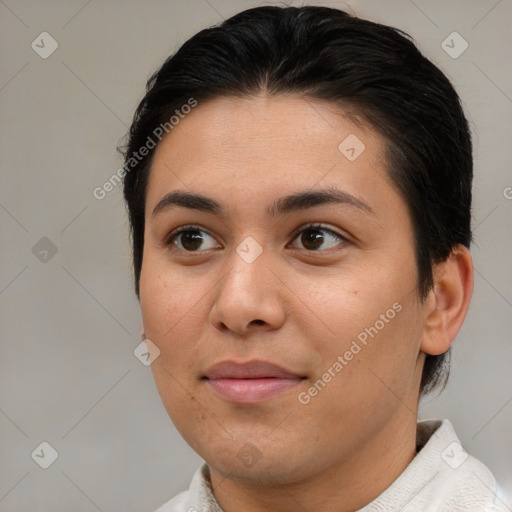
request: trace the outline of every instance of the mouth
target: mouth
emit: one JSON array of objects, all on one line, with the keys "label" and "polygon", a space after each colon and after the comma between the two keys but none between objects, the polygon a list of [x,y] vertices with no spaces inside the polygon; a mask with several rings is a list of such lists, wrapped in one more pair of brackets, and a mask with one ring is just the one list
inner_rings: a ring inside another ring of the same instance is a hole
[{"label": "mouth", "polygon": [[243,363],[232,361],[225,361],[211,367],[202,379],[207,383],[216,394],[228,402],[242,404],[251,404],[263,402],[284,392],[300,384],[306,377],[269,362],[263,361],[251,361]]}]

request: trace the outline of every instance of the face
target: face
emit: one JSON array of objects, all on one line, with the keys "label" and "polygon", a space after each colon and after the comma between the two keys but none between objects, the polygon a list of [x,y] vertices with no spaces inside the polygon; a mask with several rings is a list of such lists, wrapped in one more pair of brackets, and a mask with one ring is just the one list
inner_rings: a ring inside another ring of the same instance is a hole
[{"label": "face", "polygon": [[[193,449],[219,474],[260,482],[270,481],[297,482],[347,461],[363,460],[365,448],[398,433],[396,426],[408,421],[416,422],[415,410],[423,360],[419,352],[426,316],[417,294],[417,274],[412,225],[406,204],[388,178],[384,156],[385,140],[369,127],[351,122],[337,106],[321,101],[284,97],[220,98],[198,105],[161,141],[154,156],[146,195],[145,238],[140,285],[140,298],[145,334],[161,351],[151,366],[160,396],[174,424]],[[203,202],[169,194],[178,192],[205,196]]]}]

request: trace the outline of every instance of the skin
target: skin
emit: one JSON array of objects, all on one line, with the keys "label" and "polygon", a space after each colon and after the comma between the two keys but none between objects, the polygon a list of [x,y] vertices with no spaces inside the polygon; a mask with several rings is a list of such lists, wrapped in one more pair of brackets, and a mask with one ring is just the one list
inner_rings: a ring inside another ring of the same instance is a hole
[{"label": "skin", "polygon": [[[385,140],[367,125],[352,122],[338,107],[326,102],[293,96],[221,98],[198,104],[156,147],[146,197],[145,240],[140,286],[140,299],[145,335],[162,351],[151,367],[165,409],[185,440],[209,464],[214,494],[225,512],[318,510],[324,512],[354,511],[371,502],[398,477],[414,456],[419,387],[425,353],[438,354],[448,350],[465,317],[473,286],[471,255],[460,245],[446,261],[435,268],[435,286],[424,301],[419,300],[412,225],[406,204],[387,176],[384,155]],[[262,403],[251,405],[233,404],[218,396],[202,378],[212,364],[227,360],[247,361],[255,359],[268,360],[306,377],[297,386]],[[364,201],[374,213],[346,204],[326,204],[272,218],[264,211],[275,199],[293,193],[326,186],[334,186]],[[402,308],[307,405],[298,400],[350,347],[364,329],[373,325],[397,302]],[[175,190],[200,193],[224,204],[226,216],[173,206],[153,217],[152,210],[164,195]],[[190,224],[200,225],[203,241],[196,250],[182,235],[166,246],[166,237],[178,227]],[[365,150],[351,162],[337,148],[350,133],[365,143]],[[251,235],[264,251],[250,264],[235,249]],[[312,251],[303,230],[311,222],[324,224],[318,249]],[[241,456],[249,442],[255,457],[250,465]]]}]

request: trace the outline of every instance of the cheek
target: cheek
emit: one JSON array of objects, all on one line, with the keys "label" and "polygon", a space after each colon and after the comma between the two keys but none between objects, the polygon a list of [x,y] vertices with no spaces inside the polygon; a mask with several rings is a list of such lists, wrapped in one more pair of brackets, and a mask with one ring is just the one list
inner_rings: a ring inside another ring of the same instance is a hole
[{"label": "cheek", "polygon": [[358,360],[359,365],[351,365],[357,373],[354,377],[354,394],[362,396],[373,397],[377,399],[385,398],[385,402],[399,402],[398,397],[404,397],[409,392],[412,379],[415,371],[421,337],[420,319],[414,304],[403,300],[394,302],[391,306],[382,308],[352,340],[345,355],[351,357],[351,352],[358,352],[354,358]]},{"label": "cheek", "polygon": [[[306,390],[310,397],[309,405],[302,405],[311,417],[321,418],[322,425],[330,425],[333,430],[330,435],[349,439],[354,437],[354,432],[367,435],[369,431],[375,431],[409,401],[419,344],[414,338],[419,336],[410,316],[414,313],[403,303],[403,309],[397,313],[386,323],[378,316],[365,326],[354,326],[352,330],[356,335],[344,337],[335,343],[323,347],[322,367],[308,385],[312,386]],[[383,308],[384,315],[388,309]]]},{"label": "cheek", "polygon": [[[370,402],[383,394],[393,398],[393,392],[401,396],[407,388],[414,372],[421,339],[422,321],[415,297],[410,288],[410,284],[415,282],[415,268],[403,266],[397,267],[368,268],[366,272],[350,275],[346,274],[343,279],[332,280],[328,287],[323,288],[323,297],[320,290],[313,293],[315,309],[329,327],[328,337],[310,336],[309,340],[314,350],[322,355],[322,364],[317,369],[316,379],[333,381],[327,386],[334,392],[341,406],[356,407],[367,401],[369,406],[377,405]],[[333,394],[329,399],[337,400]]]},{"label": "cheek", "polygon": [[195,374],[195,362],[200,354],[193,340],[199,339],[199,330],[204,322],[204,318],[200,319],[201,305],[197,287],[188,285],[187,281],[179,277],[179,272],[161,272],[148,260],[141,273],[140,288],[140,301],[145,333],[147,337],[160,349],[160,356],[150,365],[158,392],[170,418],[185,438],[186,431],[181,431],[181,425],[186,430],[190,417],[199,418],[204,413],[198,405],[194,396],[195,391],[191,379]]},{"label": "cheek", "polygon": [[[189,280],[180,277],[180,272],[159,272],[156,267],[148,265],[141,274],[140,289],[140,301],[145,334],[160,349],[160,355],[152,364],[155,381],[166,406],[169,400],[181,400],[186,402],[188,394],[185,392],[189,386],[186,381],[194,375],[195,363],[200,356],[199,347],[195,341],[201,339],[200,332],[206,320],[205,302],[201,301],[208,289],[203,294],[198,283],[191,285]],[[191,406],[185,402],[179,406]]]},{"label": "cheek", "polygon": [[[404,308],[405,301],[409,302],[409,290],[403,288],[403,283],[411,282],[412,276],[409,276],[406,269],[393,268],[389,265],[374,265],[361,265],[356,269],[343,268],[340,272],[313,280],[307,276],[290,276],[290,280],[294,283],[294,290],[306,290],[301,299],[309,306],[309,316],[314,319],[316,327],[322,329],[322,336],[311,337],[316,349],[341,354],[348,349],[353,340],[358,340],[362,346],[376,338],[382,338],[401,323],[402,317],[406,315],[400,310]],[[308,328],[304,318],[296,314],[295,320],[303,323],[302,328],[312,331],[312,325]]]},{"label": "cheek", "polygon": [[140,300],[145,329],[148,336],[152,334],[156,340],[162,340],[166,334],[170,335],[180,322],[190,322],[190,317],[194,315],[194,311],[200,306],[200,300],[202,296],[200,282],[191,283],[190,279],[183,275],[179,268],[173,269],[166,268],[157,261],[153,263],[149,257],[142,268],[140,283]]}]

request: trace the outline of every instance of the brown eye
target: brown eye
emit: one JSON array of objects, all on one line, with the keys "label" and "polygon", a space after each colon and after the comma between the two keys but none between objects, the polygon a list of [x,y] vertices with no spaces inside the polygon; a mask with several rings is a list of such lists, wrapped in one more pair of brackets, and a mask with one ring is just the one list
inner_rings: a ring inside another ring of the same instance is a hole
[{"label": "brown eye", "polygon": [[[295,239],[295,240],[299,239],[304,248],[309,251],[316,251],[320,249],[329,249],[340,245],[340,242],[347,242],[346,238],[330,229],[326,228],[321,225],[310,225],[301,231]],[[335,243],[332,243],[333,239]],[[325,245],[327,242],[327,248]]]},{"label": "brown eye", "polygon": [[172,251],[176,248],[187,252],[199,252],[198,250],[207,238],[214,240],[213,238],[200,228],[193,226],[184,226],[172,232],[166,239],[166,243]]}]

